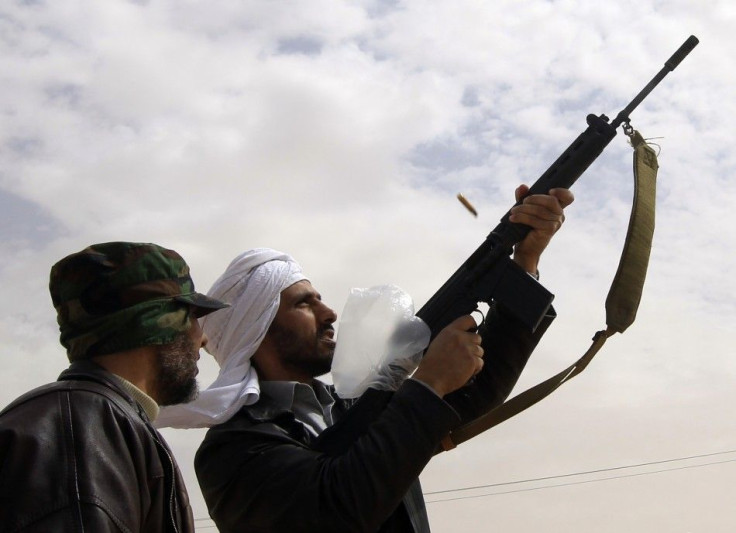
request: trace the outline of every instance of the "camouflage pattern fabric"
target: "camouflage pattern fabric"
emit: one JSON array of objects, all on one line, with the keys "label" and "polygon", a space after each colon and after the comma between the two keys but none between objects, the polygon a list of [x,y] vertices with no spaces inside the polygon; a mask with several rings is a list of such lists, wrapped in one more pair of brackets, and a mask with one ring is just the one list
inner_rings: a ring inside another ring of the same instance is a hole
[{"label": "camouflage pattern fabric", "polygon": [[153,244],[141,243],[112,242],[92,245],[57,262],[51,270],[49,287],[60,330],[60,342],[66,349],[71,361],[122,351],[142,346],[168,344],[190,327],[190,312],[199,317],[228,305],[195,292],[188,265],[178,253]]}]

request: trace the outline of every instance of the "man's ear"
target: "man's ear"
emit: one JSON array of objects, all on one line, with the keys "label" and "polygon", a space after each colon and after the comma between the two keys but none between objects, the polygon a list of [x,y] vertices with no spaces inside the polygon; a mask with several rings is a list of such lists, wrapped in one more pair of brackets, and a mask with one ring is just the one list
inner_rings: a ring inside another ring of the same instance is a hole
[{"label": "man's ear", "polygon": [[251,358],[251,364],[255,369],[258,375],[259,379],[266,379],[269,373],[269,369],[273,367],[275,357],[274,356],[275,351],[270,333],[271,332],[267,332],[263,340]]},{"label": "man's ear", "polygon": [[259,377],[263,373],[260,369],[261,365],[260,364],[261,356],[260,356],[258,351],[256,351],[250,359],[251,365],[256,371],[258,373]]}]

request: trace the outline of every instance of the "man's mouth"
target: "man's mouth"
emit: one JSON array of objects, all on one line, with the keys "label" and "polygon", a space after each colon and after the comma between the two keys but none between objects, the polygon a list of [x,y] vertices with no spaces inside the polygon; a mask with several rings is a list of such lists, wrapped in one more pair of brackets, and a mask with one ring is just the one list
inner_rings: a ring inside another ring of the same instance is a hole
[{"label": "man's mouth", "polygon": [[330,328],[331,329],[327,329],[323,330],[320,337],[322,341],[334,344],[335,342],[335,333],[334,329]]}]

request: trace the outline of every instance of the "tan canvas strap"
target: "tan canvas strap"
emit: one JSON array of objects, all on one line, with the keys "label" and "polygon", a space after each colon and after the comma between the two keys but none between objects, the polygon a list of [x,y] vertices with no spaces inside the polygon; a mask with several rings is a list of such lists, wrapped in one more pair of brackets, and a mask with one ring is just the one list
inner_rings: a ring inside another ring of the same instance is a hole
[{"label": "tan canvas strap", "polygon": [[606,320],[608,327],[616,332],[621,333],[631,325],[634,321],[641,297],[649,259],[655,223],[656,180],[658,165],[656,154],[637,131],[630,130],[630,137],[634,152],[634,174],[635,182],[633,206],[624,247],[618,269],[606,301]]},{"label": "tan canvas strap", "polygon": [[656,154],[639,133],[627,125],[623,128],[629,136],[634,150],[634,196],[627,234],[618,269],[606,299],[606,329],[596,333],[590,348],[579,360],[558,374],[521,393],[483,416],[452,431],[442,442],[443,450],[449,450],[468,439],[512,417],[538,402],[584,370],[609,337],[616,333],[621,333],[633,323],[640,301],[650,253],[655,221],[656,178],[658,167]]}]

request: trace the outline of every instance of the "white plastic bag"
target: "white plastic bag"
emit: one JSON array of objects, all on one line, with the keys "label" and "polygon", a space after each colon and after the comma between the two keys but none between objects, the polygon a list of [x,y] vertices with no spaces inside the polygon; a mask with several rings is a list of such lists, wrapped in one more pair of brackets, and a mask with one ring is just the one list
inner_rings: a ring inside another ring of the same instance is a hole
[{"label": "white plastic bag", "polygon": [[369,387],[385,390],[396,390],[404,380],[415,370],[430,339],[430,328],[420,319],[414,315],[414,307],[411,297],[398,287],[389,284],[365,289],[351,289],[339,323],[337,343],[332,366],[332,376],[337,393],[343,398],[354,398],[359,396]]}]

